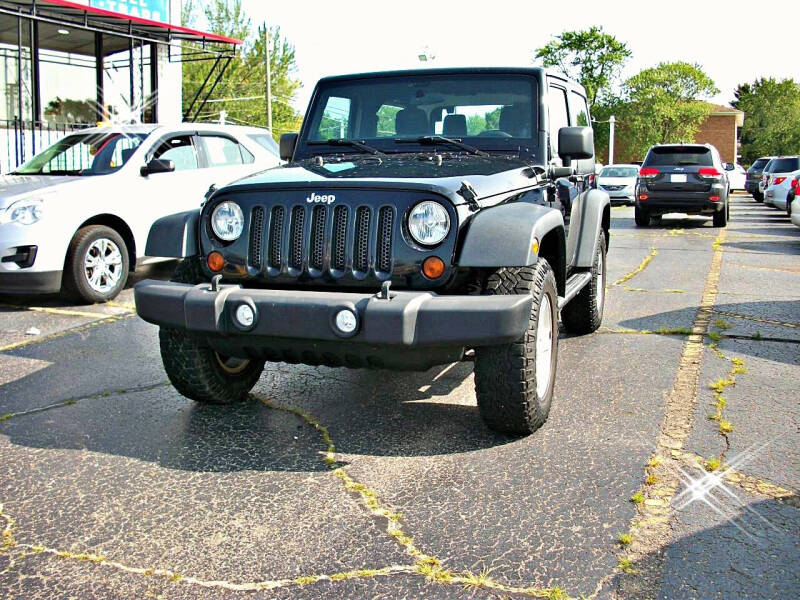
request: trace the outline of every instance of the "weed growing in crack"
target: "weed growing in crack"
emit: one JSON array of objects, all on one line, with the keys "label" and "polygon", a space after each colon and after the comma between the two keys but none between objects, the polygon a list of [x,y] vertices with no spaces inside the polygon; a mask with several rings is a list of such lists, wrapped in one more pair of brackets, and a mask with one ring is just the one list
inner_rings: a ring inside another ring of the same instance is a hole
[{"label": "weed growing in crack", "polygon": [[624,547],[630,545],[632,541],[632,536],[628,533],[624,533],[620,534],[617,540],[618,544],[619,544]]},{"label": "weed growing in crack", "polygon": [[640,492],[636,492],[635,494],[630,497],[630,501],[637,505],[641,505],[644,501],[644,497],[642,493]]}]

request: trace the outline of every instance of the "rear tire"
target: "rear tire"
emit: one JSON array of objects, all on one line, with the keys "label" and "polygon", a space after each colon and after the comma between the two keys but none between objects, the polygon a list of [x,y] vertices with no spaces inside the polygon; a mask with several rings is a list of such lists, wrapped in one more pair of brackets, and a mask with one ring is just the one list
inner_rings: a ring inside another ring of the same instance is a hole
[{"label": "rear tire", "polygon": [[561,310],[561,319],[566,329],[574,334],[584,335],[596,331],[602,323],[605,295],[606,277],[606,244],[604,232],[600,231],[597,243],[597,249],[591,270],[592,280]]},{"label": "rear tire", "polygon": [[762,193],[758,191],[754,191],[756,192],[753,192],[753,197],[756,202],[761,203],[764,201],[764,197]]},{"label": "rear tire", "polygon": [[535,431],[547,420],[552,400],[557,362],[558,340],[558,301],[555,277],[546,259],[540,258],[533,267],[501,268],[490,276],[484,293],[490,295],[531,294],[533,298],[528,328],[520,339],[510,344],[480,347],[476,349],[475,380],[477,401],[481,416],[488,427],[501,433],[526,435]]},{"label": "rear tire", "polygon": [[645,227],[649,226],[650,222],[650,218],[647,212],[636,205],[635,210],[635,223],[637,227]]},{"label": "rear tire", "polygon": [[[177,391],[186,397],[203,404],[228,404],[245,400],[263,371],[265,361],[224,356],[213,350],[205,344],[203,339],[191,337],[184,331],[162,327],[159,332],[160,350],[164,367],[170,381]],[[197,284],[208,280],[197,257],[184,259],[177,267],[172,278],[172,282]]]},{"label": "rear tire", "polygon": [[100,225],[91,225],[82,228],[77,232],[70,243],[65,262],[65,270],[62,286],[64,294],[77,301],[88,303],[109,302],[121,292],[127,281],[130,265],[128,249],[122,237],[113,229]]},{"label": "rear tire", "polygon": [[714,212],[713,217],[713,227],[724,227],[727,225],[728,215],[728,204],[726,200],[726,205],[723,210]]}]

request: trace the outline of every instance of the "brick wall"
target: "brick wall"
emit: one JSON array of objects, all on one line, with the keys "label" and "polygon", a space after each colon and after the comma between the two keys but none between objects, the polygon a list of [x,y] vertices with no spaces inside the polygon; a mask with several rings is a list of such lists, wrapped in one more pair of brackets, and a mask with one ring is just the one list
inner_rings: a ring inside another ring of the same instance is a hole
[{"label": "brick wall", "polygon": [[736,128],[736,115],[714,114],[712,113],[701,126],[698,132],[695,136],[695,142],[700,143],[708,143],[716,147],[720,154],[723,162],[736,162],[737,147]]}]

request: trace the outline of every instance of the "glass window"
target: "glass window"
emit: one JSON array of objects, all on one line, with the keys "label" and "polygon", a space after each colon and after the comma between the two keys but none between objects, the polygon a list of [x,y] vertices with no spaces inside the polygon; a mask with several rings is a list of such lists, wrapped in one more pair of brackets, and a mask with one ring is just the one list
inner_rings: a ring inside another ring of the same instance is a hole
[{"label": "glass window", "polygon": [[588,106],[585,98],[576,92],[572,91],[569,96],[570,122],[572,126],[589,126],[589,115]]},{"label": "glass window", "polygon": [[553,157],[557,156],[558,152],[558,132],[560,128],[569,126],[569,121],[566,92],[564,89],[551,86],[549,96],[549,107],[550,125],[549,129],[550,145]]},{"label": "glass window", "polygon": [[200,137],[202,138],[209,167],[219,167],[245,164],[249,161],[244,160],[240,145],[230,138],[219,136],[204,135]]},{"label": "glass window", "polygon": [[755,170],[762,169],[769,161],[769,159],[763,158],[759,158],[752,164],[750,168],[751,170]]},{"label": "glass window", "polygon": [[16,174],[71,175],[85,176],[109,174],[118,170],[127,163],[146,137],[146,134],[105,133],[79,134],[69,136],[54,144],[17,169]]},{"label": "glass window", "polygon": [[791,157],[785,158],[774,159],[769,172],[776,173],[785,173],[794,171],[800,169],[800,158],[796,157]]},{"label": "glass window", "polygon": [[174,161],[176,171],[180,171],[193,170],[198,168],[198,161],[192,135],[183,135],[174,137],[162,143],[154,153],[153,158],[168,160]]},{"label": "glass window", "polygon": [[640,169],[633,167],[607,167],[601,170],[599,177],[637,177]]},{"label": "glass window", "polygon": [[713,166],[713,157],[711,152],[708,148],[697,146],[665,146],[651,148],[644,162],[644,166]]},{"label": "glass window", "polygon": [[270,152],[279,157],[279,147],[273,137],[268,132],[263,134],[250,134],[248,137]]},{"label": "glass window", "polygon": [[[416,137],[435,135],[464,139],[468,144],[484,150],[512,151],[529,155],[535,154],[538,96],[535,79],[525,75],[514,75],[479,73],[467,74],[404,75],[324,82],[310,111],[295,158],[301,158],[320,153],[359,153],[358,149],[343,145],[324,145],[325,140],[342,138],[362,141],[386,153],[416,152],[433,149],[429,144],[414,145]],[[449,151],[458,152],[453,146]]]},{"label": "glass window", "polygon": [[317,140],[325,140],[335,138],[344,138],[348,137],[351,102],[349,98],[336,97],[330,96],[326,103],[317,129],[312,139]]}]

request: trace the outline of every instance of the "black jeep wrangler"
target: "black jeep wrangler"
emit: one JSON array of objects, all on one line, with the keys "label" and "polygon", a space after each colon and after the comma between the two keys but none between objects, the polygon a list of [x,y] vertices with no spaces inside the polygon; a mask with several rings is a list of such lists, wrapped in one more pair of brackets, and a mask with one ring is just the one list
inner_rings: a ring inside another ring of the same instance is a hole
[{"label": "black jeep wrangler", "polygon": [[316,87],[300,133],[282,136],[280,147],[287,164],[210,192],[201,209],[161,219],[152,227],[146,254],[183,258],[171,282],[143,281],[134,289],[138,314],[160,328],[161,351],[166,372],[178,392],[201,403],[228,403],[246,398],[268,361],[341,367],[422,370],[460,360],[474,360],[477,401],[483,419],[492,429],[515,434],[531,433],[546,420],[551,404],[557,360],[559,315],[567,331],[584,334],[599,328],[603,313],[610,214],[608,194],[588,186],[594,167],[593,137],[585,93],[579,85],[541,69],[474,68],[376,73],[325,78]]}]

